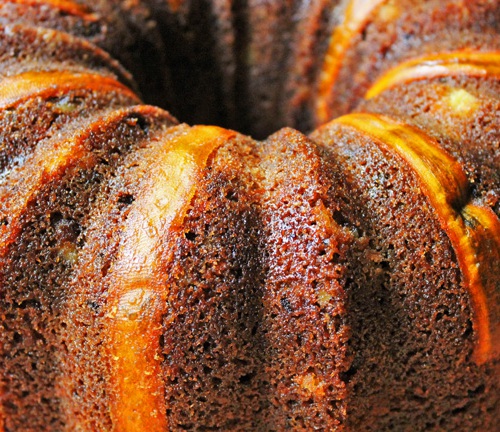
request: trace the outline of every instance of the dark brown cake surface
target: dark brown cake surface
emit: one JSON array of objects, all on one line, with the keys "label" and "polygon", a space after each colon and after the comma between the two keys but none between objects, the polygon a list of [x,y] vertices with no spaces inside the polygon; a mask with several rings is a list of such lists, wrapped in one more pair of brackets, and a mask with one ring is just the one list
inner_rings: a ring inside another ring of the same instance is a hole
[{"label": "dark brown cake surface", "polygon": [[[498,0],[453,1],[379,0],[108,0],[6,0],[0,3],[0,431],[314,431],[495,431],[500,421],[500,170],[499,102],[500,54]],[[179,123],[163,107],[190,124]]]},{"label": "dark brown cake surface", "polygon": [[[485,423],[480,414],[486,395],[498,394],[498,383],[495,378],[497,367],[489,366],[477,357],[482,349],[476,339],[482,325],[473,309],[479,307],[472,298],[473,286],[468,294],[455,288],[468,284],[462,261],[456,262],[456,255],[461,253],[461,247],[449,230],[443,232],[443,209],[430,200],[426,190],[426,180],[416,168],[417,164],[403,160],[393,146],[380,137],[400,136],[403,132],[383,132],[381,136],[371,135],[372,129],[367,126],[372,120],[368,116],[353,129],[348,116],[314,134],[313,138],[327,145],[326,151],[332,161],[337,186],[333,192],[344,205],[341,211],[347,225],[355,228],[359,235],[350,250],[350,285],[346,287],[352,336],[350,344],[354,358],[349,374],[348,423],[355,430],[365,428],[366,413],[370,412],[372,430],[389,430],[393,428],[427,430],[455,429],[476,430],[492,428],[494,423]],[[377,124],[389,131],[397,131],[399,125],[384,121]],[[489,301],[491,318],[497,314],[494,295]],[[462,410],[452,420],[443,413],[458,409]],[[498,409],[494,402],[490,409]],[[376,360],[367,364],[367,358]]]}]

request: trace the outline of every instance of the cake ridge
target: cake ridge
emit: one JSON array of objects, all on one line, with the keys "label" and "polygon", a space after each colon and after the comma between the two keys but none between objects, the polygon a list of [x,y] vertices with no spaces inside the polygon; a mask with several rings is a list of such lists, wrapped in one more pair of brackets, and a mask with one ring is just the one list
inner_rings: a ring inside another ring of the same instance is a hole
[{"label": "cake ridge", "polygon": [[55,8],[66,14],[75,15],[90,21],[94,21],[98,19],[92,14],[88,13],[88,8],[83,5],[78,3],[71,0],[5,0],[6,3],[12,3],[26,5],[34,5],[47,6]]},{"label": "cake ridge", "polygon": [[[407,125],[402,124],[384,116],[362,113],[353,113],[339,118],[333,121],[356,128],[376,138],[374,142],[379,143],[396,152],[418,175],[430,200],[433,204],[442,224],[452,243],[467,287],[471,293],[473,308],[476,318],[475,323],[478,329],[478,335],[474,358],[477,364],[481,365],[498,352],[498,348],[492,337],[499,332],[498,313],[494,299],[488,300],[477,269],[483,266],[477,252],[483,248],[482,244],[489,243],[491,234],[493,235],[493,248],[499,250],[500,245],[497,241],[500,233],[500,221],[489,208],[471,203],[471,196],[467,191],[468,179],[460,164],[446,152],[440,148],[436,141]],[[490,234],[483,237],[469,234],[473,229],[470,214],[476,214],[475,222],[480,224],[480,220],[488,220],[487,226],[492,228]],[[493,311],[488,311],[488,305],[493,304]],[[498,285],[498,281],[493,281],[492,286]],[[496,295],[494,287],[491,295]],[[451,187],[447,192],[445,187]],[[494,272],[491,276],[495,279]]]},{"label": "cake ridge", "polygon": [[[149,179],[142,179],[146,192],[133,203],[128,216],[117,258],[109,270],[110,285],[106,317],[106,324],[112,337],[108,347],[111,364],[111,414],[114,425],[123,430],[136,430],[147,425],[155,430],[167,429],[166,410],[160,364],[161,321],[165,313],[168,288],[164,286],[159,268],[161,255],[168,255],[168,251],[162,253],[161,240],[175,226],[181,224],[193,196],[199,175],[211,153],[234,133],[210,126],[197,126],[173,135],[169,130],[167,137],[158,139],[164,142],[158,156],[160,158],[148,173]],[[150,341],[157,340],[157,346]]]},{"label": "cake ridge", "polygon": [[326,122],[332,118],[331,105],[331,100],[335,98],[332,94],[342,61],[345,53],[348,49],[354,35],[362,32],[363,28],[369,21],[371,15],[376,13],[380,8],[386,4],[390,0],[351,0],[346,3],[342,23],[337,26],[331,36],[322,66],[319,79],[317,100],[316,105],[316,115],[320,124]]},{"label": "cake ridge", "polygon": [[[119,152],[125,155],[139,145],[147,136],[140,121],[141,117],[168,124],[172,121],[171,117],[156,108],[145,106],[132,106],[108,112],[107,121],[96,112],[92,129],[86,137],[96,148],[86,143],[86,152],[94,154],[87,158],[89,163],[75,161],[76,165],[90,165],[89,170],[82,170],[64,173],[54,184],[58,192],[57,201],[61,201],[65,204],[62,208],[54,209],[54,198],[48,190],[37,191],[38,198],[30,201],[30,210],[23,219],[25,237],[30,229],[39,230],[46,243],[39,244],[30,238],[16,238],[15,247],[11,248],[8,258],[2,257],[2,286],[12,286],[12,292],[2,299],[2,310],[9,309],[11,315],[10,328],[3,330],[11,336],[14,331],[23,334],[22,325],[23,309],[18,305],[23,303],[27,291],[37,293],[37,283],[43,282],[44,289],[38,301],[39,314],[31,317],[31,325],[35,334],[47,326],[55,333],[49,332],[44,335],[43,343],[32,347],[26,359],[39,359],[39,369],[43,366],[51,381],[47,383],[52,409],[47,415],[55,429],[61,428],[62,405],[60,398],[62,394],[60,389],[54,390],[55,382],[54,375],[58,374],[61,358],[68,349],[67,344],[58,345],[62,341],[57,340],[66,327],[60,320],[63,316],[64,297],[72,292],[65,292],[67,279],[71,276],[72,267],[79,262],[79,250],[85,243],[87,216],[85,210],[93,207],[93,195],[106,187],[102,180],[94,183],[94,191],[90,191],[90,197],[80,194],[68,194],[65,185],[72,184],[73,188],[85,186],[85,182],[76,183],[75,177],[98,180],[106,173],[117,169],[112,146],[118,146],[117,135],[121,141]],[[23,284],[17,287],[15,280],[11,280],[5,272],[6,267],[16,267],[16,260],[11,258],[20,255],[21,259],[32,250],[38,248],[42,258],[36,272],[24,276]],[[8,356],[2,356],[2,364],[7,364],[10,371],[23,366],[22,355],[17,358],[18,365]],[[47,256],[56,255],[57,276],[53,274],[54,269],[46,268]],[[8,387],[2,387],[2,397],[11,400],[17,389]],[[30,426],[47,428],[46,420],[30,418]],[[50,347],[59,346],[57,353],[47,353],[45,357],[39,353],[45,345]],[[42,200],[42,214],[36,214],[37,199]],[[49,307],[57,315],[50,319],[45,312]],[[3,339],[4,347],[17,341]],[[25,373],[36,373],[24,364]],[[152,125],[151,130],[156,129],[160,125]],[[54,246],[49,245],[51,240],[56,241]],[[48,195],[50,199],[46,201],[42,198]],[[16,304],[13,308],[8,308],[9,304]],[[55,300],[50,297],[59,293]],[[42,389],[38,389],[38,393],[43,394]],[[2,339],[6,336],[2,332]],[[33,399],[26,404],[33,403]]]},{"label": "cake ridge", "polygon": [[[67,69],[73,67],[78,71],[96,70],[103,74],[107,74],[115,77],[121,82],[132,89],[136,87],[133,77],[123,66],[106,52],[84,38],[74,36],[66,32],[47,28],[43,28],[19,24],[0,24],[0,31],[3,38],[7,38],[8,43],[0,45],[0,75],[7,76],[36,69],[48,71],[53,70]],[[31,45],[37,47],[37,50],[20,48],[27,42]],[[15,58],[11,55],[14,48],[16,53]],[[66,61],[61,62],[61,58]]]}]

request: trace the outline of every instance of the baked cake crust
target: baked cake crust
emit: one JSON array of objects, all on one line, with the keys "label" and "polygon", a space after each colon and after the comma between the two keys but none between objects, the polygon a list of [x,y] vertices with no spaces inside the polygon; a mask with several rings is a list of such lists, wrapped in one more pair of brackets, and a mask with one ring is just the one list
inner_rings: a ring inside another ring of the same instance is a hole
[{"label": "baked cake crust", "polygon": [[99,431],[176,430],[493,431],[500,422],[500,100],[500,8],[497,0],[454,1],[380,0],[195,1],[175,0],[4,0],[0,10],[0,431]]}]

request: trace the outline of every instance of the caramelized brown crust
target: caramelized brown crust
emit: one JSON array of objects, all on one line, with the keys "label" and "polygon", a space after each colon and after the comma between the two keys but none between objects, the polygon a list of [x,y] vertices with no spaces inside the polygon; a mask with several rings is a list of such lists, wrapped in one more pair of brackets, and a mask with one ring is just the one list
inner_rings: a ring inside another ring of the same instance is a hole
[{"label": "caramelized brown crust", "polygon": [[[490,247],[492,256],[497,256],[500,249],[498,241],[500,224],[497,218],[489,208],[471,202],[466,173],[456,159],[441,148],[438,143],[428,136],[417,130],[386,117],[360,113],[341,117],[334,122],[350,126],[365,133],[385,149],[398,155],[413,170],[420,182],[422,190],[432,205],[442,228],[449,238],[456,255],[458,264],[464,280],[463,284],[469,292],[473,315],[472,323],[477,334],[473,360],[480,365],[493,358],[498,349],[495,335],[499,326],[500,314],[496,302],[498,281],[496,273],[488,260],[483,262],[480,251]],[[478,273],[480,267],[483,277]]]},{"label": "caramelized brown crust", "polygon": [[[500,421],[500,228],[499,19],[497,1],[335,0],[244,1],[122,0],[5,0],[0,5],[0,431],[278,430],[493,430]],[[166,111],[140,103],[135,82],[145,97],[171,107],[185,119],[234,125],[261,138],[288,121],[307,129],[357,105],[357,112],[330,122],[309,136],[287,127],[261,142],[220,127],[179,125]],[[170,91],[170,72],[178,85]]]},{"label": "caramelized brown crust", "polygon": [[500,124],[496,113],[500,108],[500,102],[497,96],[500,85],[498,78],[487,76],[482,78],[464,73],[455,76],[442,77],[432,76],[389,88],[379,95],[361,104],[357,110],[362,111],[390,115],[424,130],[438,141],[441,146],[456,157],[463,166],[469,180],[472,196],[490,207],[500,217]]},{"label": "caramelized brown crust", "polygon": [[360,3],[371,5],[381,3],[363,21],[363,25],[357,26],[349,42],[349,49],[343,52],[342,62],[335,69],[336,80],[330,83],[330,92],[327,85],[322,90],[321,85],[328,84],[318,76],[318,101],[325,106],[315,110],[316,126],[337,116],[349,112],[361,100],[371,84],[380,74],[401,62],[417,57],[465,49],[474,49],[484,51],[495,51],[499,45],[498,35],[499,9],[496,1],[455,2],[451,1],[433,0],[424,2],[412,0],[389,1],[367,0]]},{"label": "caramelized brown crust", "polygon": [[[477,360],[477,329],[481,324],[474,312],[474,296],[459,288],[466,283],[468,276],[455,252],[456,240],[442,226],[441,211],[428,196],[419,173],[406,158],[364,127],[354,126],[342,119],[312,134],[314,139],[327,145],[325,151],[332,165],[331,171],[336,187],[331,190],[336,202],[343,202],[338,218],[357,235],[349,251],[349,270],[347,274],[348,314],[351,329],[350,352],[354,357],[351,368],[344,376],[347,387],[347,423],[351,430],[364,429],[367,414],[374,429],[384,430],[396,427],[404,429],[417,427],[428,430],[447,428],[471,430],[492,428],[496,414],[491,417],[479,414],[486,405],[493,413],[498,413],[498,403],[493,395],[498,392],[496,354],[490,349],[487,363]],[[497,295],[490,292],[487,304],[497,313]],[[492,269],[493,286],[498,287],[498,273]],[[395,128],[381,129],[384,134],[398,133]],[[467,237],[471,242],[477,239],[468,232]]]},{"label": "caramelized brown crust", "polygon": [[[73,269],[79,258],[79,251],[85,243],[85,231],[89,223],[88,214],[96,199],[96,195],[106,190],[106,184],[122,160],[121,156],[134,148],[148,136],[144,128],[150,116],[158,123],[162,117],[153,110],[140,107],[109,112],[101,111],[85,120],[78,121],[78,128],[68,126],[54,138],[42,141],[22,165],[12,169],[6,176],[12,184],[11,188],[2,187],[2,274],[2,314],[9,317],[2,333],[2,370],[6,372],[2,380],[2,396],[6,418],[6,430],[29,430],[60,429],[67,423],[61,405],[61,391],[58,386],[68,345],[61,336],[67,325],[61,321],[66,297],[70,294],[67,284]],[[31,413],[36,410],[40,415],[34,418]],[[170,118],[163,115],[164,121],[170,122]]]},{"label": "caramelized brown crust", "polygon": [[36,28],[20,24],[0,25],[0,38],[2,42],[0,46],[0,76],[11,76],[32,71],[55,71],[92,72],[112,77],[134,89],[135,85],[132,76],[120,64],[104,51],[85,40],[74,37],[66,33],[50,29]]},{"label": "caramelized brown crust", "polygon": [[266,345],[264,369],[270,386],[269,394],[270,402],[267,430],[310,430],[314,429],[343,430],[346,420],[346,390],[343,375],[350,367],[351,360],[346,351],[350,333],[346,305],[346,254],[352,239],[351,233],[339,225],[334,217],[338,204],[330,199],[329,189],[336,186],[330,182],[328,168],[322,160],[315,144],[297,131],[285,129],[270,137],[264,144],[262,151],[263,190],[261,199],[265,278],[261,331]]},{"label": "caramelized brown crust", "polygon": [[171,429],[251,430],[264,428],[268,408],[266,378],[262,360],[264,347],[259,331],[262,314],[262,267],[260,245],[260,219],[258,203],[259,186],[254,176],[258,161],[255,142],[243,136],[233,136],[221,145],[211,156],[199,180],[195,194],[182,225],[176,228],[168,242],[171,255],[164,258],[166,281],[169,290],[162,330],[163,360],[162,364],[168,417]]}]

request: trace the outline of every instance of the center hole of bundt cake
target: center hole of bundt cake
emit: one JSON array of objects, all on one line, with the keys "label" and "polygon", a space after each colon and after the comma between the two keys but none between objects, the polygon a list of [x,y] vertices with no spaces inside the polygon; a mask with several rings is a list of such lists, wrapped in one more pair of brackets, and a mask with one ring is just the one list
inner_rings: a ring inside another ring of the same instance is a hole
[{"label": "center hole of bundt cake", "polygon": [[288,115],[293,111],[283,108],[288,105],[286,94],[285,49],[274,58],[270,54],[271,47],[264,45],[267,37],[263,32],[258,38],[250,35],[249,22],[244,1],[235,1],[226,12],[231,14],[232,23],[227,22],[227,17],[217,12],[219,8],[226,7],[210,2],[190,2],[189,8],[172,11],[160,8],[155,11],[155,20],[160,24],[158,28],[163,48],[161,53],[155,52],[147,43],[140,47],[143,65],[139,68],[139,74],[133,72],[145,102],[165,108],[180,121],[193,125],[197,124],[214,125],[232,129],[257,139],[263,139],[284,126],[291,126],[303,132],[310,130],[308,119],[303,114]]}]

